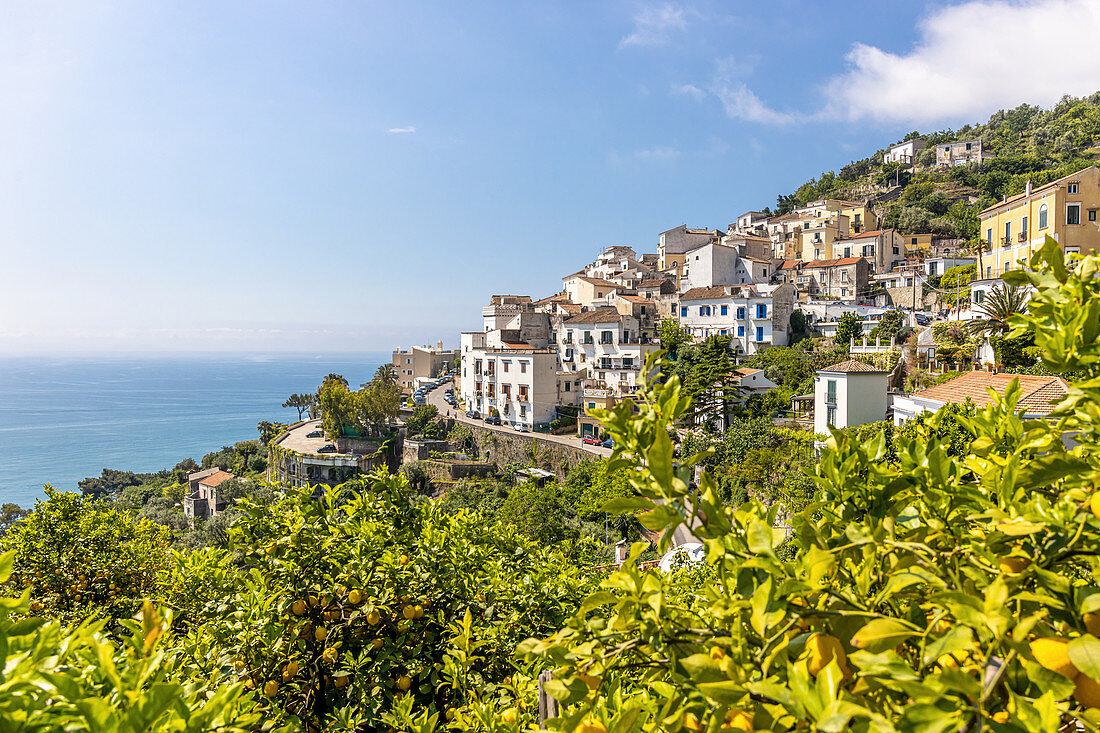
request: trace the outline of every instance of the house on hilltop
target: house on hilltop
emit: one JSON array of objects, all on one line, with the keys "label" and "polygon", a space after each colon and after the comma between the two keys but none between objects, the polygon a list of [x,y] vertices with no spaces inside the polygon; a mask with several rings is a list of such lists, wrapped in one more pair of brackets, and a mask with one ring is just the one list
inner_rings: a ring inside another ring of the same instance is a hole
[{"label": "house on hilltop", "polygon": [[235,477],[235,475],[215,467],[188,475],[189,492],[184,498],[184,514],[191,520],[197,517],[213,517],[225,510],[226,502],[219,489],[224,482]]},{"label": "house on hilltop", "polygon": [[962,404],[968,399],[981,409],[991,402],[990,389],[1002,397],[1013,379],[1019,380],[1021,393],[1018,410],[1023,418],[1039,419],[1048,417],[1056,403],[1068,394],[1068,382],[1058,377],[970,371],[943,383],[905,397],[896,397],[893,404],[894,424],[900,425],[924,412],[933,412],[950,403]]}]

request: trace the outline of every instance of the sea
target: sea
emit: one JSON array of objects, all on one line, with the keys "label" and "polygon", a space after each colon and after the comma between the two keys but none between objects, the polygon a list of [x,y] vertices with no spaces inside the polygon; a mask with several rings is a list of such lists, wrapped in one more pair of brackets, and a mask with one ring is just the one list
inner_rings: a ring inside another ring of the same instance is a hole
[{"label": "sea", "polygon": [[391,361],[388,352],[331,355],[215,354],[126,357],[0,357],[0,502],[29,507],[44,496],[43,485],[47,483],[60,489],[78,491],[77,481],[100,474],[103,468],[147,472],[170,469],[187,456],[200,462],[203,455],[239,441],[258,438],[257,424],[264,420],[288,423],[297,419],[297,410],[280,406],[292,392],[312,392],[329,372],[345,375],[353,389],[370,379],[379,365]]}]

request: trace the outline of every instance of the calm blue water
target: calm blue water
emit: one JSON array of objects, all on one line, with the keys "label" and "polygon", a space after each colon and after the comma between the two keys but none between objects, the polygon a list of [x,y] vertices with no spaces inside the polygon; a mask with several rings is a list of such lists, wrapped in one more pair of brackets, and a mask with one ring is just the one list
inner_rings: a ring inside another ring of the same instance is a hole
[{"label": "calm blue water", "polygon": [[368,353],[331,356],[212,355],[128,358],[0,358],[0,501],[29,506],[43,496],[42,485],[47,482],[63,489],[76,490],[79,479],[99,475],[103,468],[146,472],[169,468],[188,456],[200,461],[202,455],[238,441],[258,438],[256,424],[263,420],[289,422],[297,417],[297,411],[280,407],[290,393],[312,391],[329,372],[342,373],[354,387],[370,379],[378,365],[389,361],[389,353]]}]

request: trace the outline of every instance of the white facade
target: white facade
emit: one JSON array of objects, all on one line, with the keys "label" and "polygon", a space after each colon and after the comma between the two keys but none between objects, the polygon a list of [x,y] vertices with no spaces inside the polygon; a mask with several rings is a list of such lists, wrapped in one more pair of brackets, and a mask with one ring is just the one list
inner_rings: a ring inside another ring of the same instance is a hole
[{"label": "white facade", "polygon": [[925,147],[924,140],[920,138],[912,139],[890,147],[884,155],[883,160],[884,163],[900,163],[904,165],[912,165],[915,160],[917,152]]},{"label": "white facade", "polygon": [[789,284],[745,288],[722,287],[694,289],[680,296],[679,321],[681,326],[689,331],[697,341],[712,335],[727,335],[732,337],[731,348],[742,353],[753,354],[772,345],[786,346],[789,339],[789,321],[794,301],[795,287]]},{"label": "white facade", "polygon": [[738,247],[716,243],[710,243],[697,248],[688,253],[682,271],[681,290],[689,290],[693,288],[758,283],[768,283],[772,269],[770,261],[746,257]]},{"label": "white facade", "polygon": [[816,434],[827,435],[829,426],[841,429],[884,420],[888,406],[887,389],[888,374],[874,369],[857,361],[838,364],[818,372],[815,378],[814,395],[814,429]]},{"label": "white facade", "polygon": [[611,309],[602,309],[595,312],[587,312],[563,321],[557,332],[557,349],[562,371],[575,373],[578,377],[610,390],[615,397],[633,393],[641,383],[641,370],[649,353],[658,349],[659,344],[642,340],[638,318],[624,316]]},{"label": "white facade", "polygon": [[971,265],[977,262],[976,258],[970,257],[937,257],[926,260],[924,264],[925,274],[930,277],[941,276],[949,269],[953,267]]}]

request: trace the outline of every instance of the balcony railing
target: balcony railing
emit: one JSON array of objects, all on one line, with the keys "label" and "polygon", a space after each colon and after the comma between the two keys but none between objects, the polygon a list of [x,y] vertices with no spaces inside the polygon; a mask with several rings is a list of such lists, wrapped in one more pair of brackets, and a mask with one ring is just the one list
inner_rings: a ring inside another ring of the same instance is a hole
[{"label": "balcony railing", "polygon": [[1007,236],[1002,238],[1002,242],[1004,246],[1010,246],[1012,243],[1012,238],[1009,236]]},{"label": "balcony railing", "polygon": [[1028,235],[1026,231],[1023,231],[1018,234],[1018,240],[1019,242],[1023,242],[1027,241]]}]

